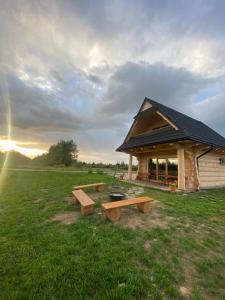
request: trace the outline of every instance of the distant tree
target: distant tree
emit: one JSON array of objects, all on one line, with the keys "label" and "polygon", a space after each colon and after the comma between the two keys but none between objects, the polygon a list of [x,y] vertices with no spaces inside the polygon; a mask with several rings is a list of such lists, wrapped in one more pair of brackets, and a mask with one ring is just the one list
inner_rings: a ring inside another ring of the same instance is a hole
[{"label": "distant tree", "polygon": [[43,165],[47,165],[51,164],[49,162],[49,155],[48,153],[44,153],[44,154],[38,156],[34,158],[33,158],[32,162],[34,165],[45,166]]},{"label": "distant tree", "polygon": [[48,158],[51,164],[56,165],[63,165],[68,166],[72,164],[73,160],[77,159],[78,155],[78,151],[77,146],[73,140],[67,140],[69,141],[61,140],[56,144],[51,146],[48,153]]},{"label": "distant tree", "polygon": [[122,169],[126,169],[126,165],[123,160],[120,164],[120,168]]}]

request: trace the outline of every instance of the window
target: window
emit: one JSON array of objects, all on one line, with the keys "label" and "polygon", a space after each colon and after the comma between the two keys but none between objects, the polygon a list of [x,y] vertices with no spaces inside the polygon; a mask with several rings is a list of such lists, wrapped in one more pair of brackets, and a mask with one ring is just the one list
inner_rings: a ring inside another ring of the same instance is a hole
[{"label": "window", "polygon": [[225,165],[225,158],[219,158],[220,165]]}]

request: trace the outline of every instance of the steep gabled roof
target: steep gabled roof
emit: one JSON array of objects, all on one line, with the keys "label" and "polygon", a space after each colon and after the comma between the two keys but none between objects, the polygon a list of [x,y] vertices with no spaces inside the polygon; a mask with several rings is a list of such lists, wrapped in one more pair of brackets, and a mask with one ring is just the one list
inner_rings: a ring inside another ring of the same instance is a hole
[{"label": "steep gabled roof", "polygon": [[174,124],[178,127],[178,130],[170,129],[164,129],[158,130],[131,138],[124,142],[116,151],[123,151],[132,148],[150,145],[163,143],[182,140],[191,140],[205,144],[215,147],[225,149],[225,138],[200,121],[199,121],[168,107],[145,97],[145,101],[147,101],[151,104],[151,108],[149,108],[143,111],[140,110],[135,117],[135,119],[141,118],[141,115],[146,114],[151,110],[155,110],[160,112]]}]

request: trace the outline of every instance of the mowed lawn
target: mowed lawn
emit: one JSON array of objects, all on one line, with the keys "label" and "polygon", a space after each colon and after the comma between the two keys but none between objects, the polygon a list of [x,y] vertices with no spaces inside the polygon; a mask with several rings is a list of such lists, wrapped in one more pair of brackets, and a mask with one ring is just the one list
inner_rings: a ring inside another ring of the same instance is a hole
[{"label": "mowed lawn", "polygon": [[[110,186],[120,184],[112,177],[98,174],[47,172],[16,172],[10,171],[1,191],[0,198],[0,299],[64,299],[158,299],[225,299],[225,190],[218,190],[178,195],[145,188],[145,194],[155,199],[152,212],[148,214],[140,214],[135,207],[123,209],[120,222],[113,224],[107,221],[101,211],[101,202],[107,201]],[[95,213],[91,216],[81,218],[78,204],[72,203],[70,195],[73,185],[93,182],[105,182],[107,185],[104,193],[96,193],[92,188],[86,191],[96,202]],[[132,187],[127,184],[123,184],[125,192]]]}]

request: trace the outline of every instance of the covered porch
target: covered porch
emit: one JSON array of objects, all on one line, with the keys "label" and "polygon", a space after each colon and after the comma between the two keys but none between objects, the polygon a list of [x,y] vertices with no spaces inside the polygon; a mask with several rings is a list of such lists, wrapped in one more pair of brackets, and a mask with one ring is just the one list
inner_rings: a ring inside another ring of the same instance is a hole
[{"label": "covered porch", "polygon": [[169,184],[172,190],[174,186],[180,191],[196,191],[202,188],[208,188],[220,186],[224,186],[224,167],[223,163],[224,159],[225,143],[225,139],[220,135],[206,125],[175,110],[150,99],[145,98],[137,114],[134,118],[132,125],[126,136],[124,142],[117,149],[117,151],[129,154],[128,178],[132,181],[132,161],[134,156],[138,161],[138,169],[134,179],[146,183],[168,187]]},{"label": "covered porch", "polygon": [[[136,149],[129,149],[128,179],[139,184],[141,183],[146,184],[153,187],[159,188],[165,190],[169,190],[169,186],[172,182],[176,186],[178,190],[193,190],[196,188],[193,180],[195,171],[195,164],[191,156],[187,151],[187,144],[171,143],[173,144],[168,144],[158,145]],[[135,175],[132,172],[133,158],[136,157],[138,162],[138,169]]]},{"label": "covered porch", "polygon": [[136,179],[136,175],[134,178],[134,175],[132,180],[126,179],[125,178],[125,182],[131,183],[138,186],[142,187],[146,187],[160,190],[165,191],[170,191],[170,189],[168,185],[165,185],[163,184],[150,181],[144,181]]}]

